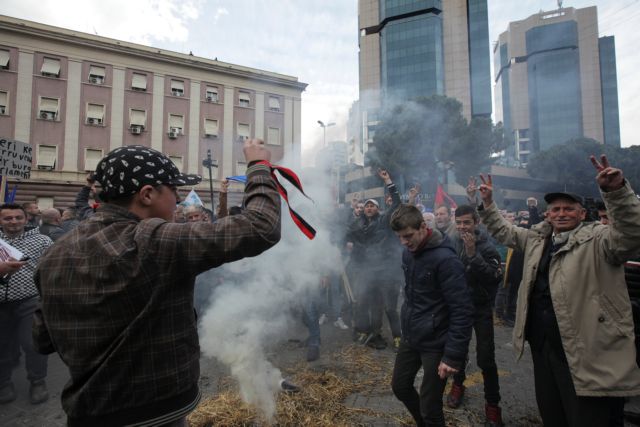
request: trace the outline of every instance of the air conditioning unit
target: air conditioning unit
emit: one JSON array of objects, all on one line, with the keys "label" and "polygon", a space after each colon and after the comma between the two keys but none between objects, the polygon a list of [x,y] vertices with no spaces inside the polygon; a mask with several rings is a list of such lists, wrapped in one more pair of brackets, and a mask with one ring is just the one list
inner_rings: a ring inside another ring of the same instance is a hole
[{"label": "air conditioning unit", "polygon": [[183,92],[178,90],[173,90],[172,93],[173,96],[177,96],[179,97],[183,96]]},{"label": "air conditioning unit", "polygon": [[0,105],[0,115],[5,115],[6,113],[6,106],[2,105]]},{"label": "air conditioning unit", "polygon": [[168,135],[170,139],[175,139],[177,138],[179,134],[178,133],[174,131],[170,131]]},{"label": "air conditioning unit", "polygon": [[55,114],[53,112],[41,111],[40,114],[40,118],[46,120],[52,120],[52,122],[55,118]]},{"label": "air conditioning unit", "polygon": [[213,102],[213,96],[207,96],[206,98],[207,102]]},{"label": "air conditioning unit", "polygon": [[142,126],[138,125],[132,125],[131,128],[131,133],[135,135],[137,135],[141,134],[142,130]]},{"label": "air conditioning unit", "polygon": [[94,84],[98,84],[99,83],[99,79],[96,77],[90,77],[90,82]]}]

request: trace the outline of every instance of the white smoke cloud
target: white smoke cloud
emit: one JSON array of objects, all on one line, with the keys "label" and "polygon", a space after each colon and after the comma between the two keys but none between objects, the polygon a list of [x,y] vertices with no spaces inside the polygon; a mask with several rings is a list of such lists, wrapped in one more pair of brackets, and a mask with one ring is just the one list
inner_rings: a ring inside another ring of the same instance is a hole
[{"label": "white smoke cloud", "polygon": [[216,358],[230,368],[232,374],[239,383],[241,395],[245,401],[257,408],[270,421],[275,414],[277,394],[281,372],[266,359],[264,345],[282,338],[291,324],[301,320],[291,318],[289,306],[302,302],[307,294],[319,288],[321,276],[337,269],[338,249],[330,242],[329,233],[331,223],[326,219],[333,206],[328,176],[311,175],[312,170],[308,169],[300,175],[306,192],[315,202],[307,200],[294,188],[288,188],[290,199],[294,207],[317,231],[316,239],[310,241],[295,226],[284,203],[282,213],[282,239],[275,247],[257,257],[242,260],[215,270],[215,274],[225,277],[225,282],[215,290],[211,298],[209,308],[202,318],[200,329],[200,342],[203,353],[207,356]]}]

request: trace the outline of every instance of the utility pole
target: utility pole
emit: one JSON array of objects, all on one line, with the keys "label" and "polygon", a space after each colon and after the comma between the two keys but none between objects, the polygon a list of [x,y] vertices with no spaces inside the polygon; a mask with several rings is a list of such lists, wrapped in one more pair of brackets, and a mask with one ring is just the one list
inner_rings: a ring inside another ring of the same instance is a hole
[{"label": "utility pole", "polygon": [[218,167],[216,163],[212,158],[210,148],[207,151],[207,158],[202,161],[202,166],[208,168],[209,174],[209,183],[210,189],[211,207],[212,213],[215,217],[215,212],[214,193],[213,188],[212,167]]}]

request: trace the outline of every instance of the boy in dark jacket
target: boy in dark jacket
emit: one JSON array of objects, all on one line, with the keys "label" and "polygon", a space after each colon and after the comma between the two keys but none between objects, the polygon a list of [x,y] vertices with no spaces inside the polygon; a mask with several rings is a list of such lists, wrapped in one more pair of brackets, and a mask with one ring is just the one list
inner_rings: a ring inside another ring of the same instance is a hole
[{"label": "boy in dark jacket", "polygon": [[[442,399],[447,377],[463,369],[470,339],[473,319],[473,306],[470,293],[464,278],[464,268],[448,238],[438,231],[428,228],[420,212],[416,207],[402,204],[392,215],[390,225],[405,247],[402,263],[405,276],[405,299],[401,313],[402,337],[393,372],[392,389],[397,398],[404,403],[418,426],[445,426]],[[424,375],[419,395],[413,384],[419,368],[423,367]]]},{"label": "boy in dark jacket", "polygon": [[[471,292],[474,309],[473,327],[476,334],[476,342],[477,364],[481,368],[484,382],[486,425],[492,427],[498,427],[502,425],[501,410],[498,404],[500,400],[497,366],[495,360],[495,351],[493,321],[493,309],[492,305],[502,276],[500,257],[493,243],[490,242],[486,233],[480,233],[478,229],[479,217],[475,208],[469,205],[463,205],[456,208],[455,217],[457,237],[453,240],[459,257],[464,264],[466,281]],[[454,375],[452,387],[447,400],[447,405],[455,409],[460,405],[464,392],[465,373],[463,369]]]}]

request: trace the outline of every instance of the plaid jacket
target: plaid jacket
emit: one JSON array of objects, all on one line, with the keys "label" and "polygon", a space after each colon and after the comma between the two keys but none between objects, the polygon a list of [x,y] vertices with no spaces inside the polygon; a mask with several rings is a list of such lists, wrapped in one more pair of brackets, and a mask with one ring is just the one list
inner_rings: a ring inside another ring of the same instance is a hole
[{"label": "plaid jacket", "polygon": [[228,217],[216,223],[168,223],[158,218],[141,220],[127,210],[111,204],[102,204],[96,214],[58,240],[42,260],[36,273],[36,283],[42,295],[42,308],[35,313],[34,340],[37,350],[43,353],[57,351],[70,371],[71,379],[62,392],[62,402],[70,426],[159,425],[184,416],[198,404],[199,346],[193,304],[194,279],[196,275],[227,262],[257,255],[276,244],[280,237],[280,201],[275,184],[264,165],[249,167],[242,215]]},{"label": "plaid jacket", "polygon": [[24,255],[30,258],[23,267],[15,273],[10,276],[8,280],[2,279],[0,303],[16,301],[37,297],[38,293],[34,281],[34,275],[38,261],[46,249],[53,244],[52,240],[48,237],[40,233],[38,227],[27,231],[14,238],[10,238],[0,231],[0,237],[10,245],[20,250]]}]

